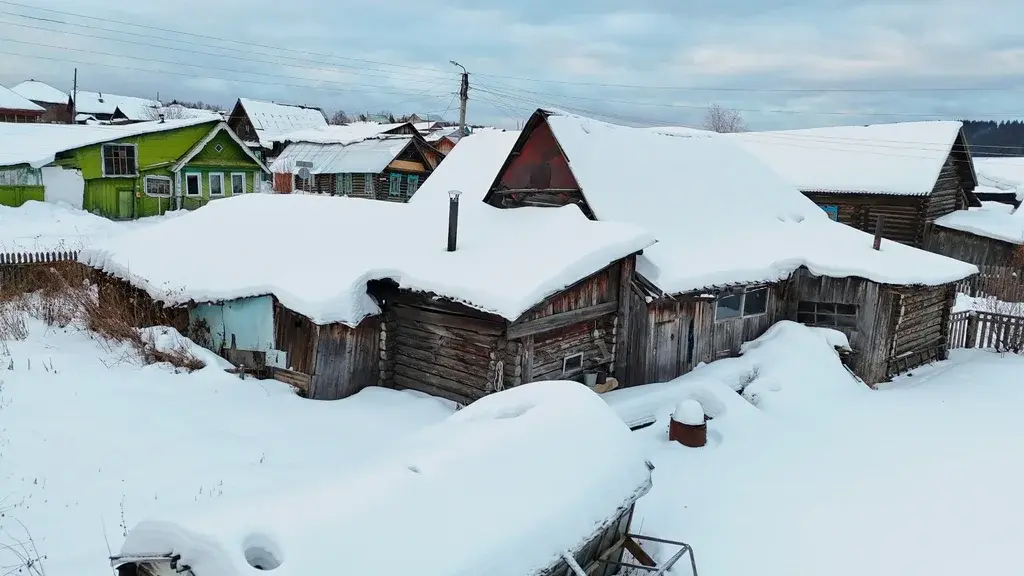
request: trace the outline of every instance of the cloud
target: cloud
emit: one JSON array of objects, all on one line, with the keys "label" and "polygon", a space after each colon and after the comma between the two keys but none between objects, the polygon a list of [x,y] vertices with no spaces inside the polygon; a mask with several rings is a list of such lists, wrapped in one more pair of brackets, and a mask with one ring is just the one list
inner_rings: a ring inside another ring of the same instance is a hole
[{"label": "cloud", "polygon": [[[0,83],[12,84],[31,76],[69,90],[72,71],[77,66],[82,87],[94,90],[215,102],[228,107],[239,96],[319,105],[331,110],[445,113],[457,118],[458,70],[447,62],[454,58],[471,71],[470,122],[515,126],[539,105],[548,105],[636,125],[697,124],[710,101],[742,110],[752,128],[770,128],[968,116],[987,118],[1017,109],[1017,90],[1024,82],[1024,33],[1017,24],[1020,0],[978,0],[968,3],[945,0],[780,0],[769,4],[755,0],[723,0],[713,3],[681,3],[670,0],[639,0],[626,4],[611,0],[524,0],[514,3],[446,0],[425,4],[404,0],[297,0],[284,4],[270,0],[249,0],[244,10],[224,0],[177,0],[174,4],[93,0],[86,10],[78,0],[16,0],[25,6],[0,4]],[[986,88],[990,91],[921,91],[936,86]],[[104,14],[105,18],[85,19],[65,13]],[[190,17],[167,19],[168,11]]]}]

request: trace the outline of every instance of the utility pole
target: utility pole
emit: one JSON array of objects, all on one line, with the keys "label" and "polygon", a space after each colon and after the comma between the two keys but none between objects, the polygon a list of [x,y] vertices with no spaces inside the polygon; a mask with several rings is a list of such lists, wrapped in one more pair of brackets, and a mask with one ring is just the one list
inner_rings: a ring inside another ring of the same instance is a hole
[{"label": "utility pole", "polygon": [[450,60],[450,63],[462,69],[461,82],[459,95],[460,99],[460,118],[459,122],[460,134],[460,138],[466,136],[466,115],[468,99],[469,81],[469,74],[463,66],[454,60]]},{"label": "utility pole", "polygon": [[74,125],[76,117],[77,99],[77,67],[74,69],[73,86],[71,101],[71,114],[70,123]]}]

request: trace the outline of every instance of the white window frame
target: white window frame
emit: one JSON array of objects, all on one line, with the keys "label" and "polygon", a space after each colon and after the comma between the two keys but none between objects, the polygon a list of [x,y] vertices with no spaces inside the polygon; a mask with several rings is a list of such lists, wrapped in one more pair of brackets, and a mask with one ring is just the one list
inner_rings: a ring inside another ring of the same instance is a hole
[{"label": "white window frame", "polygon": [[374,179],[376,175],[372,173],[364,173],[364,180],[363,193],[375,196],[375,188]]},{"label": "white window frame", "polygon": [[[573,373],[582,370],[584,365],[584,356],[582,352],[579,352],[563,357],[562,372],[563,376],[572,374]],[[575,358],[579,358],[579,367],[575,368],[567,369],[567,364],[568,366],[570,360]]]},{"label": "white window frame", "polygon": [[[159,198],[168,198],[172,196],[174,187],[172,178],[166,176],[154,175],[148,175],[144,177],[144,192],[148,197]],[[161,194],[153,194],[149,192],[148,185],[150,181],[165,181],[170,185],[170,191],[167,195]]]},{"label": "white window frame", "polygon": [[[220,172],[211,172],[207,174],[207,182],[209,189],[211,198],[215,197],[219,198],[225,196],[225,182],[224,173]],[[213,194],[213,181],[216,176],[220,179],[220,194]]]},{"label": "white window frame", "polygon": [[[189,197],[193,198],[202,197],[203,185],[202,173],[198,172],[189,172],[185,173],[184,192],[185,197]],[[196,178],[198,187],[198,194],[190,194],[188,183],[189,178],[194,176]]]},{"label": "white window frame", "polygon": [[241,194],[246,194],[246,183],[247,177],[246,173],[236,172],[230,174],[231,193],[231,197],[235,195],[233,183],[236,176],[240,176],[242,179],[242,190]]},{"label": "white window frame", "polygon": [[[116,178],[137,178],[139,175],[138,145],[133,143],[116,143],[113,142],[109,143],[101,144],[100,156],[101,164],[101,173],[103,177]],[[135,163],[135,172],[132,174],[116,174],[112,175],[106,173],[106,165],[104,151],[108,146],[129,147],[134,149]]]},{"label": "white window frame", "polygon": [[[748,318],[753,318],[767,314],[771,301],[772,296],[770,287],[766,285],[761,286],[752,286],[745,288],[741,291],[723,294],[716,298],[715,303],[715,322],[724,322],[732,320],[742,320]],[[720,319],[718,316],[718,300],[723,297],[733,296],[737,294],[741,296],[740,301],[740,315]],[[765,304],[765,308],[763,312],[749,314],[745,313],[745,299],[747,294],[754,291],[766,290]]]}]

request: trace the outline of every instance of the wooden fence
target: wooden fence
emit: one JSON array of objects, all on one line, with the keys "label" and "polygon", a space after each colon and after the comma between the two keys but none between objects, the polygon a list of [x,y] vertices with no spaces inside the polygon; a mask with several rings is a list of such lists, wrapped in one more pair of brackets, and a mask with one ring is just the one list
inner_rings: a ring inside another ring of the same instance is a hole
[{"label": "wooden fence", "polygon": [[49,264],[77,262],[78,251],[51,251],[49,252],[34,252],[0,253],[0,285],[7,283],[13,283],[29,277],[42,266]]},{"label": "wooden fence", "polygon": [[971,311],[964,311],[952,314],[950,320],[950,348],[975,348],[990,349],[1002,352],[1008,352],[1019,353],[1024,352],[1024,317],[1015,316],[991,312]]},{"label": "wooden fence", "polygon": [[1005,302],[1015,302],[1024,301],[1024,271],[1017,268],[1003,266],[979,265],[980,273],[958,282],[956,287],[958,292],[974,297],[994,297]]}]

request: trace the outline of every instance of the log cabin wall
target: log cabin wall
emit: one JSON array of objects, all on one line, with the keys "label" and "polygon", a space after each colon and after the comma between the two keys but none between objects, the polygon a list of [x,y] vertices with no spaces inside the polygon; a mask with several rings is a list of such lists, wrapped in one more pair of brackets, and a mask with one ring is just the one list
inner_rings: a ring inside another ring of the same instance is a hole
[{"label": "log cabin wall", "polygon": [[870,386],[887,380],[887,363],[889,356],[890,330],[893,314],[894,295],[890,292],[883,290],[880,284],[861,278],[836,278],[812,275],[807,269],[802,268],[792,275],[789,285],[786,306],[786,318],[806,325],[831,328],[846,334],[854,352],[851,369]]},{"label": "log cabin wall", "polygon": [[1018,253],[1022,250],[1019,245],[974,234],[932,225],[929,231],[924,248],[928,251],[980,266],[997,266],[1020,267]]},{"label": "log cabin wall", "polygon": [[923,244],[927,203],[927,196],[907,196],[876,194],[831,193],[822,191],[805,191],[804,195],[821,207],[833,206],[837,208],[839,222],[874,235],[878,215],[884,216],[883,237],[890,240],[917,247]]},{"label": "log cabin wall", "polygon": [[958,170],[958,165],[951,154],[947,159],[928,198],[925,216],[925,222],[930,223],[940,217],[961,209],[966,209],[968,205],[965,195],[965,185]]},{"label": "log cabin wall", "polygon": [[466,405],[484,396],[503,384],[505,368],[497,363],[507,354],[507,341],[504,337],[505,321],[499,317],[472,309],[464,305],[433,298],[424,294],[395,290],[392,286],[373,290],[386,309],[380,333],[379,383],[383,386],[398,389],[410,389],[441,397]]},{"label": "log cabin wall", "polygon": [[948,353],[949,317],[955,301],[955,287],[951,284],[935,287],[914,287],[889,289],[893,297],[894,307],[891,343],[887,360],[887,378],[930,362],[946,359]]},{"label": "log cabin wall", "polygon": [[333,400],[347,398],[368,386],[378,384],[379,348],[381,319],[377,316],[366,317],[355,329],[339,323],[317,327],[318,339],[309,397],[320,400]]},{"label": "log cabin wall", "polygon": [[[768,285],[768,297],[765,313],[721,320],[716,319],[716,303],[710,304],[710,311],[712,319],[711,328],[712,332],[711,343],[711,350],[707,353],[711,360],[715,360],[738,355],[742,344],[753,340],[761,336],[773,325],[780,320],[786,318],[786,288],[787,284],[782,283]],[[697,333],[697,339],[707,338],[707,334]],[[755,290],[757,286],[749,286],[746,290]]]},{"label": "log cabin wall", "polygon": [[521,366],[518,379],[512,372],[512,385],[534,381],[557,379],[574,379],[589,371],[603,371],[624,380],[627,362],[626,358],[629,292],[636,257],[629,257],[611,265],[553,296],[527,312],[509,326],[507,333],[508,340],[519,345],[512,357],[506,359],[506,370],[512,362]]}]

